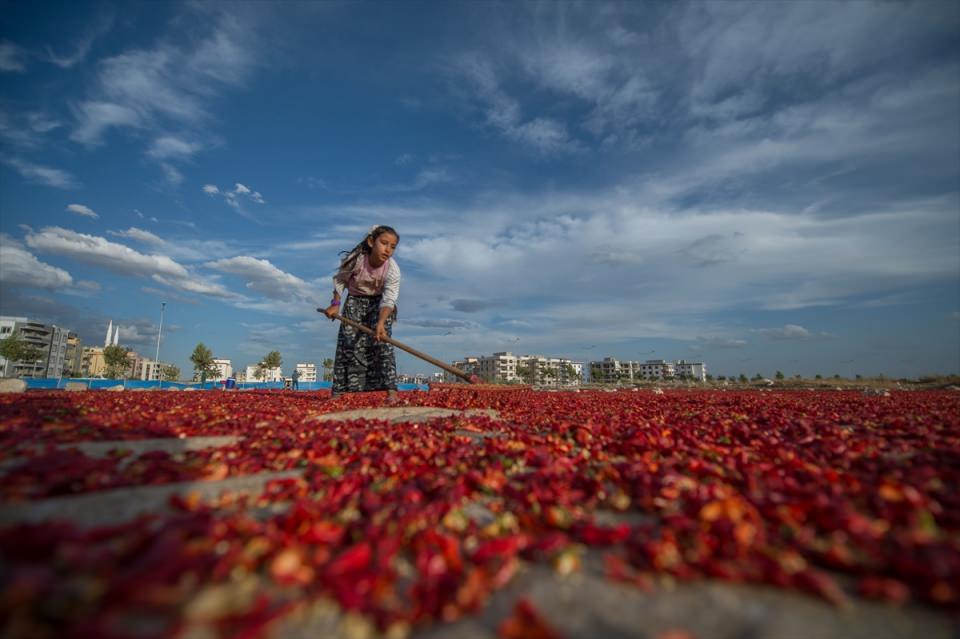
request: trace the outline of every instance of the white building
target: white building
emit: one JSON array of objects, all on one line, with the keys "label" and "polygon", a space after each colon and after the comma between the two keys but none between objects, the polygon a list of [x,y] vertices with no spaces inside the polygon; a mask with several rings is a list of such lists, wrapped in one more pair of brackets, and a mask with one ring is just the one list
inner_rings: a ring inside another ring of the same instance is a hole
[{"label": "white building", "polygon": [[663,359],[649,360],[644,362],[622,361],[611,357],[607,357],[602,360],[590,362],[591,381],[610,383],[623,382],[627,383],[641,380],[672,379],[680,377],[702,381],[706,380],[706,365],[701,362],[689,362],[682,360],[671,362]]},{"label": "white building", "polygon": [[660,360],[649,360],[639,365],[640,377],[644,379],[669,379],[674,377],[676,373],[675,364],[662,359]]},{"label": "white building", "polygon": [[233,374],[232,361],[228,358],[213,358],[213,364],[216,368],[216,371],[212,372],[209,379],[213,381],[220,381],[231,377]]},{"label": "white building", "polygon": [[295,369],[299,376],[299,382],[311,383],[317,381],[317,368],[315,363],[297,363]]},{"label": "white building", "polygon": [[[475,374],[485,380],[496,382],[520,382],[526,380],[533,384],[566,386],[577,385],[582,381],[583,369],[583,362],[574,362],[566,358],[547,357],[540,355],[528,355],[518,356],[510,352],[496,352],[489,356],[469,357],[453,362],[453,366],[458,368],[469,374]],[[444,381],[450,382],[460,380],[449,373],[444,373]]]},{"label": "white building", "polygon": [[269,382],[279,382],[283,381],[282,369],[280,367],[263,369],[258,377],[258,365],[247,365],[244,379],[248,382],[254,382],[258,381]]},{"label": "white building", "polygon": [[134,375],[136,379],[153,381],[162,380],[164,370],[171,364],[164,362],[156,361],[143,358],[137,361],[137,369]]},{"label": "white building", "polygon": [[706,381],[706,365],[701,362],[687,362],[684,360],[678,360],[675,364],[675,372],[676,376],[702,381]]}]

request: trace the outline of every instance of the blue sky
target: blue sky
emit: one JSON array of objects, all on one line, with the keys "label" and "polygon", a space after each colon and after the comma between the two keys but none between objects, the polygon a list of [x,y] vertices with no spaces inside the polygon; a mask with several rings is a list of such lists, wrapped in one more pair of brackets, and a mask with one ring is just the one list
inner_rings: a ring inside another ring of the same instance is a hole
[{"label": "blue sky", "polygon": [[[153,356],[162,301],[167,303],[160,357],[190,371],[189,354],[201,340],[239,369],[276,348],[289,366],[333,356],[336,327],[313,311],[328,300],[338,251],[352,247],[372,223],[389,223],[402,234],[397,257],[404,274],[394,337],[444,360],[505,350],[587,360],[604,356],[701,360],[716,374],[916,375],[960,371],[960,5],[954,2],[724,3],[319,3],[1,3],[0,29],[0,312],[59,323],[100,345],[109,320],[120,324],[121,343]],[[401,353],[401,371],[428,372],[430,366]]]}]

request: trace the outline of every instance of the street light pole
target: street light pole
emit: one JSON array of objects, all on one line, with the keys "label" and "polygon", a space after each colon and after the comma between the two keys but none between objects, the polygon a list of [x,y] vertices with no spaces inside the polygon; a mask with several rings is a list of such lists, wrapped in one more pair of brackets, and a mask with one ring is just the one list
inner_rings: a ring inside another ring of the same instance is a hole
[{"label": "street light pole", "polygon": [[162,301],[161,306],[161,312],[160,321],[157,340],[155,360],[155,369],[158,375],[160,383],[160,387],[162,388],[163,375],[159,368],[159,360],[160,344],[162,333],[164,311],[166,303]]}]

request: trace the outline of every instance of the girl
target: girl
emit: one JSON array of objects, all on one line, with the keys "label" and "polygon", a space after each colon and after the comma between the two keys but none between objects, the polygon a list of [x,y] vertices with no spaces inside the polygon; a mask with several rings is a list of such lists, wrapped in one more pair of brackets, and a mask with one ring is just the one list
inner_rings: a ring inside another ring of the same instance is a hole
[{"label": "girl", "polygon": [[[345,317],[361,323],[375,331],[376,339],[341,322],[339,330],[334,367],[332,393],[334,397],[344,392],[387,390],[391,396],[395,395],[397,380],[394,347],[382,340],[386,337],[391,336],[401,276],[399,268],[392,256],[399,241],[399,234],[390,226],[378,225],[371,228],[366,237],[342,260],[338,271],[334,277],[334,293],[330,305],[324,312],[332,321],[339,312]],[[350,294],[341,306],[342,296],[345,288]]]}]

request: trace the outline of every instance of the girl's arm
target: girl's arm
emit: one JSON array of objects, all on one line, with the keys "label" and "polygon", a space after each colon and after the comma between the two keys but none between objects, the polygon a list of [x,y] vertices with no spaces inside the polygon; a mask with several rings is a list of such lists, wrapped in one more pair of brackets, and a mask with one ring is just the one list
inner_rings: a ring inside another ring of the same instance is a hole
[{"label": "girl's arm", "polygon": [[376,340],[381,341],[387,337],[388,337],[385,324],[390,315],[394,312],[394,308],[380,305],[379,316],[376,328]]},{"label": "girl's arm", "polygon": [[386,273],[378,320],[376,330],[378,341],[388,336],[386,332],[385,324],[390,315],[395,312],[399,291],[401,276],[399,267],[392,257]]}]

